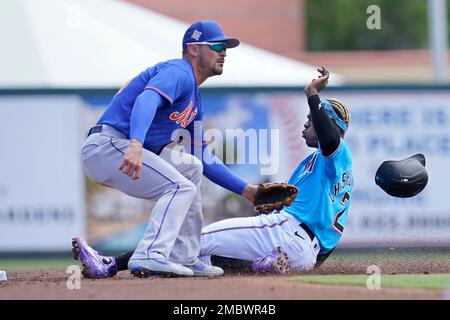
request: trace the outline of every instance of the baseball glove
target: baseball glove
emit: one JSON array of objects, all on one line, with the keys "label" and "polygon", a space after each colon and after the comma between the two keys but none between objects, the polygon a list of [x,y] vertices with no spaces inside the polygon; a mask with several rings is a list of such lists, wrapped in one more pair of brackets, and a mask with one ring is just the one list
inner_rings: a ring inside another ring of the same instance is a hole
[{"label": "baseball glove", "polygon": [[274,211],[278,211],[282,210],[286,206],[291,205],[295,198],[298,193],[298,188],[294,186],[287,183],[263,183],[258,185],[258,189],[255,197],[254,204],[254,211],[266,214]]}]

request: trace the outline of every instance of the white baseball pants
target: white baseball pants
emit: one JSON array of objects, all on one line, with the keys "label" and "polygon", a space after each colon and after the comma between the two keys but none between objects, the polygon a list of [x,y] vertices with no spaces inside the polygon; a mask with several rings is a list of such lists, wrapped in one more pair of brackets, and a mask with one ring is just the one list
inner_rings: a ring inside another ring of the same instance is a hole
[{"label": "white baseball pants", "polygon": [[316,236],[312,240],[305,230],[300,226],[301,222],[291,215],[283,211],[279,212],[281,213],[239,218],[228,219],[216,222],[204,227],[202,231],[200,257],[203,262],[210,263],[210,256],[214,255],[239,259],[252,261],[257,258],[266,256],[274,249],[280,246],[288,255],[288,265],[297,270],[308,270],[315,266],[317,256],[320,250],[320,245]]}]

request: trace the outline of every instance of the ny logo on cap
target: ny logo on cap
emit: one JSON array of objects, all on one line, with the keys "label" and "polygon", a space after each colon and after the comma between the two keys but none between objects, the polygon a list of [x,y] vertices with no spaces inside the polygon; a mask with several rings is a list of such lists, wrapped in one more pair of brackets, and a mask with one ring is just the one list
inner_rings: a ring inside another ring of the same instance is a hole
[{"label": "ny logo on cap", "polygon": [[202,33],[202,32],[197,31],[199,30],[194,30],[194,31],[191,37],[192,38],[198,41],[199,40]]}]

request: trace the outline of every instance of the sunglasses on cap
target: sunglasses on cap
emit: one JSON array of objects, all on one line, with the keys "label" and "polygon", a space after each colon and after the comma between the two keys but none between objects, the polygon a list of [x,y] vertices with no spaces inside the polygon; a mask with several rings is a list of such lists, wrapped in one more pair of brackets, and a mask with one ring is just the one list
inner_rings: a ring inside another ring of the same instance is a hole
[{"label": "sunglasses on cap", "polygon": [[226,50],[227,46],[225,43],[219,42],[191,42],[187,44],[208,45],[210,49],[214,51],[219,52]]}]

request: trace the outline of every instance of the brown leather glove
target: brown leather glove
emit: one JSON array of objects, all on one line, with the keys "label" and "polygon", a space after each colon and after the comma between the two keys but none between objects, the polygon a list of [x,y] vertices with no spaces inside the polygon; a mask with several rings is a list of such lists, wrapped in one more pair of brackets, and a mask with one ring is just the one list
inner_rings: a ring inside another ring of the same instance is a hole
[{"label": "brown leather glove", "polygon": [[259,184],[258,187],[254,202],[254,210],[258,212],[266,214],[275,211],[280,211],[285,207],[291,205],[299,191],[297,187],[294,186],[287,183],[268,183]]}]

